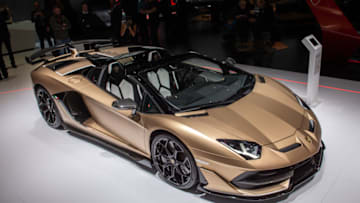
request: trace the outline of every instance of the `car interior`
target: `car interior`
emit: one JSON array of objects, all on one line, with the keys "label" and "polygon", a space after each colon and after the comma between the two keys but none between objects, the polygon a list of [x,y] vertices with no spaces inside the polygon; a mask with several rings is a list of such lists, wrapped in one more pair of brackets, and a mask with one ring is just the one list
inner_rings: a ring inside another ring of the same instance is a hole
[{"label": "car interior", "polygon": [[126,73],[125,69],[118,63],[116,62],[109,65],[107,70],[108,76],[106,80],[106,91],[107,91],[113,95],[120,99],[130,99],[138,103],[142,98],[142,93],[138,90],[140,89],[139,85],[136,85],[132,83],[127,79],[126,78]]},{"label": "car interior", "polygon": [[[167,65],[151,71],[147,72],[146,76],[148,80],[157,91],[165,98],[171,97],[181,91],[184,87],[189,86],[196,86],[207,83],[212,83],[221,82],[224,78],[222,74],[221,68],[217,65],[201,59],[194,58],[186,60],[181,63],[171,65]],[[201,64],[205,64],[208,66],[199,66],[199,62]]]}]

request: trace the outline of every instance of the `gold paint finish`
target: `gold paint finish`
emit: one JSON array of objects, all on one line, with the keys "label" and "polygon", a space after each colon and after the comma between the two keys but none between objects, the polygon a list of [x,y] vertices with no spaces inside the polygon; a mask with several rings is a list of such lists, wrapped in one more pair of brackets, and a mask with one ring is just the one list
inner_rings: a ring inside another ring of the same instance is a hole
[{"label": "gold paint finish", "polygon": [[57,73],[61,75],[65,75],[72,72],[72,71],[87,67],[94,66],[92,63],[84,58],[79,58],[75,60],[79,61],[77,62],[72,64],[58,70],[56,70]]},{"label": "gold paint finish", "polygon": [[[150,159],[150,138],[155,131],[164,131],[175,136],[185,144],[192,154],[197,164],[209,184],[205,188],[211,191],[240,196],[261,196],[285,190],[289,187],[289,180],[271,186],[253,190],[240,190],[230,183],[234,178],[248,171],[258,171],[278,169],[294,165],[313,156],[319,151],[321,143],[321,129],[318,121],[313,112],[303,109],[299,104],[290,90],[281,84],[265,76],[266,83],[257,82],[253,90],[250,94],[230,105],[199,111],[179,113],[174,115],[166,114],[148,114],[138,113],[134,117],[130,111],[121,111],[111,106],[117,99],[82,76],[76,75],[62,76],[45,67],[42,66],[31,73],[33,84],[44,86],[51,95],[69,91],[79,92],[92,117],[83,123],[75,121],[60,101],[55,101],[64,123],[90,135],[104,140],[120,147],[128,149]],[[257,160],[246,160],[241,156],[237,154],[217,141],[217,139],[224,139],[243,140],[255,142],[262,146],[261,158]],[[78,58],[80,62],[62,68],[58,72],[62,74],[73,71],[83,66],[90,65],[90,62],[83,58]],[[101,50],[103,54],[114,56],[130,52],[127,47],[116,48]],[[285,153],[278,151],[295,143],[300,143],[300,147]],[[309,132],[309,119],[315,120],[315,132]],[[70,57],[62,60],[74,59]],[[98,52],[90,52],[91,55]]]},{"label": "gold paint finish", "polygon": [[128,47],[118,47],[116,48],[110,48],[102,50],[101,49],[101,53],[114,57],[117,56],[124,54],[129,53],[129,51]]}]

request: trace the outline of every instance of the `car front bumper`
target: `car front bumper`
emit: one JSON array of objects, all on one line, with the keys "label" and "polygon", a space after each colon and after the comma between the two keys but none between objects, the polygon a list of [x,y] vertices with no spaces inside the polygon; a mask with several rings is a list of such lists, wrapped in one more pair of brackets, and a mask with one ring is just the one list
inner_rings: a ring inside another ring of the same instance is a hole
[{"label": "car front bumper", "polygon": [[[218,196],[226,198],[257,201],[272,199],[277,199],[286,196],[298,188],[312,179],[316,173],[320,170],[322,164],[324,149],[325,151],[325,146],[322,142],[319,152],[313,156],[295,165],[289,167],[268,171],[249,172],[241,175],[233,179],[230,183],[224,180],[214,173],[205,169],[200,169],[200,183],[198,187],[198,190],[211,195]],[[209,178],[212,180],[212,185],[219,186],[225,190],[219,191],[208,185],[207,179]]]}]

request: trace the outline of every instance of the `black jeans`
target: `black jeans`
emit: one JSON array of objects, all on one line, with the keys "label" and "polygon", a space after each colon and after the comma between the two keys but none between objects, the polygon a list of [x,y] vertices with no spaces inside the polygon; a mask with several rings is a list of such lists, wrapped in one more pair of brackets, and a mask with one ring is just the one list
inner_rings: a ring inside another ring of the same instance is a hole
[{"label": "black jeans", "polygon": [[[6,78],[8,77],[7,67],[6,69],[6,67],[1,65],[0,67],[2,75],[1,77],[1,73],[0,75],[0,79],[2,79],[2,77]],[[0,63],[3,63],[3,59],[1,55],[0,58]]]},{"label": "black jeans", "polygon": [[1,38],[0,41],[0,53],[1,57],[0,62],[0,67],[6,67],[2,57],[2,43],[4,43],[6,48],[8,51],[8,55],[9,55],[12,66],[15,67],[16,65],[12,50],[10,39],[11,38]]},{"label": "black jeans", "polygon": [[50,48],[51,47],[53,46],[53,43],[52,43],[50,35],[46,31],[42,30],[38,30],[36,31],[40,42],[41,48],[42,49],[44,49],[45,46],[44,43],[46,39]]},{"label": "black jeans", "polygon": [[0,38],[0,68],[2,75],[2,77],[1,78],[1,74],[0,76],[0,80],[3,77],[6,78],[8,77],[8,74],[6,66],[3,58],[2,47],[2,43],[4,42],[9,54],[12,65],[15,66],[15,62],[11,47],[10,40],[10,38]]},{"label": "black jeans", "polygon": [[[2,54],[2,50],[1,52],[0,50],[0,66],[1,72],[3,77],[6,78],[8,77],[8,74],[7,69],[4,62]],[[2,79],[1,75],[0,74],[0,79]],[[1,46],[0,49],[1,50]]]}]

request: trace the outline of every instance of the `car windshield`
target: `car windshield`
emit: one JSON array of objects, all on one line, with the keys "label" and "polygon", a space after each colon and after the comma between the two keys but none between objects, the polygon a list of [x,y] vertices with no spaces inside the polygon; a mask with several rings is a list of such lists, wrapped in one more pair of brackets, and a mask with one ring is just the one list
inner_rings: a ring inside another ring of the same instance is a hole
[{"label": "car windshield", "polygon": [[222,66],[227,66],[210,60],[198,57],[190,57],[179,61],[167,63],[145,71],[140,74],[142,78],[146,80],[168,103],[179,111],[188,111],[209,108],[229,104],[239,99],[250,92],[254,85],[255,80],[253,75],[249,74],[237,69],[231,70]]}]

